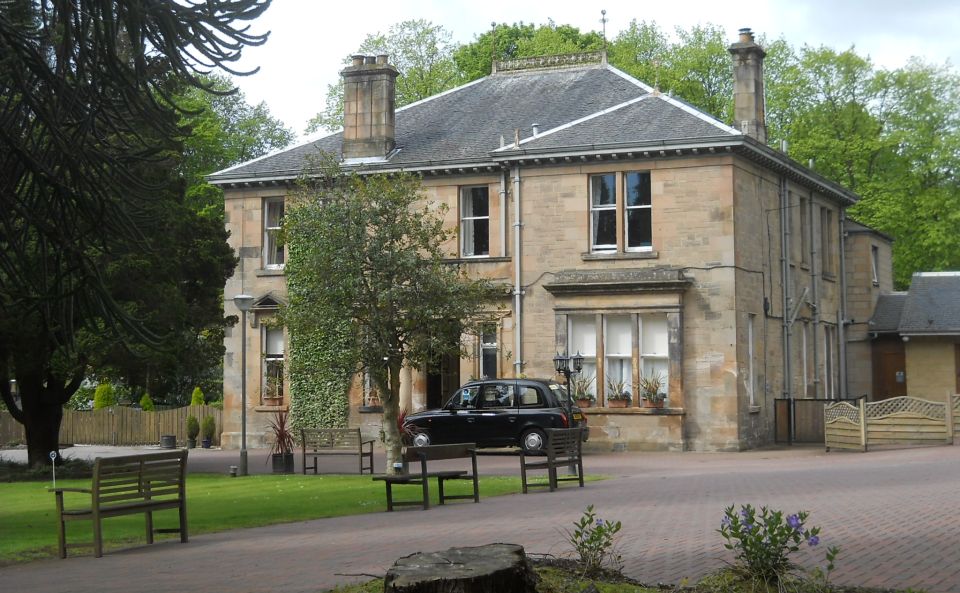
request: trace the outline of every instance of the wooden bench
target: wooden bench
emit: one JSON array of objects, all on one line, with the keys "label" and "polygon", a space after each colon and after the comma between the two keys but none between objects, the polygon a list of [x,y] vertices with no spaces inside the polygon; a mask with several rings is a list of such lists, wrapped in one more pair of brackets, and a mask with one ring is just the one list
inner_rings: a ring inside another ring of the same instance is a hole
[{"label": "wooden bench", "polygon": [[362,440],[360,429],[316,428],[318,429],[301,429],[303,471],[305,475],[308,469],[307,458],[311,457],[313,461],[312,468],[315,474],[319,473],[317,458],[323,455],[357,455],[359,459],[359,471],[361,475],[366,471],[373,475],[373,440]]},{"label": "wooden bench", "polygon": [[[572,428],[568,429],[546,429],[546,441],[543,452],[547,455],[545,460],[541,457],[533,458],[524,454],[521,450],[521,464],[522,490],[524,494],[528,493],[528,487],[544,487],[548,486],[550,491],[556,490],[560,481],[579,481],[580,488],[584,486],[582,452],[581,428]],[[548,483],[528,483],[527,470],[541,470],[546,469],[548,473]],[[576,475],[558,476],[557,468],[566,467],[576,467]]]},{"label": "wooden bench", "polygon": [[[477,471],[476,445],[472,443],[461,443],[457,444],[435,445],[405,448],[402,459],[408,463],[419,463],[419,471],[411,471],[405,474],[374,476],[374,481],[384,481],[386,486],[387,510],[392,512],[394,506],[415,505],[422,505],[424,510],[429,509],[430,505],[428,482],[430,478],[437,478],[439,504],[443,505],[447,500],[460,499],[473,499],[474,503],[479,503],[479,493]],[[450,459],[466,459],[471,459],[471,469],[469,473],[465,470],[452,470],[428,471],[427,461]],[[421,485],[421,499],[408,501],[394,501],[392,487],[398,485]],[[444,491],[444,483],[449,480],[472,480],[474,493],[463,495],[447,495]]]},{"label": "wooden bench", "polygon": [[[91,489],[57,488],[49,490],[55,493],[58,519],[58,537],[60,558],[65,558],[67,548],[65,526],[66,521],[89,520],[93,521],[93,541],[95,556],[102,557],[102,520],[109,517],[145,513],[147,543],[153,544],[153,533],[180,533],[180,542],[188,542],[185,489],[185,475],[188,450],[183,449],[173,451],[95,459]],[[179,514],[179,529],[153,529],[153,512],[166,509],[177,509]],[[79,508],[65,508],[63,492],[76,492],[90,494],[90,505]],[[70,544],[74,547],[82,544]]]}]

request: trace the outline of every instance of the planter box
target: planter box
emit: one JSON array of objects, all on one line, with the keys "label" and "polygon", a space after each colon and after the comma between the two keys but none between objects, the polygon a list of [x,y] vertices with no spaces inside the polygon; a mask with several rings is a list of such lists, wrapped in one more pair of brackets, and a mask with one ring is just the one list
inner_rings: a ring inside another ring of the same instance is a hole
[{"label": "planter box", "polygon": [[292,452],[284,454],[271,454],[272,468],[272,473],[277,474],[290,474],[294,473],[294,456]]},{"label": "planter box", "polygon": [[176,435],[161,435],[160,440],[160,448],[165,449],[172,449],[176,448]]}]

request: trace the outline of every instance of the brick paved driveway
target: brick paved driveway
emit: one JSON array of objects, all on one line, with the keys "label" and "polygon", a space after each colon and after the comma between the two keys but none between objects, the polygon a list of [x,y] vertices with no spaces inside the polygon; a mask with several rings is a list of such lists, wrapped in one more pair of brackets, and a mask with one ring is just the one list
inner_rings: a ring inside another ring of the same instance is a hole
[{"label": "brick paved driveway", "polygon": [[[0,569],[0,582],[6,592],[125,593],[129,591],[316,592],[367,574],[381,575],[397,557],[414,551],[497,542],[519,543],[530,553],[564,554],[568,550],[559,529],[577,520],[587,504],[594,504],[602,518],[623,520],[621,548],[626,573],[646,583],[675,583],[684,577],[696,578],[722,565],[729,556],[716,532],[724,506],[749,502],[790,511],[809,509],[812,523],[823,527],[822,547],[799,558],[807,566],[821,560],[824,545],[839,545],[842,549],[834,582],[881,587],[922,588],[933,593],[960,592],[960,515],[955,511],[960,495],[960,447],[827,454],[817,449],[775,450],[728,454],[658,454],[641,453],[587,456],[587,473],[606,473],[614,478],[556,492],[481,499],[481,504],[461,503],[438,508],[321,520],[193,537],[187,546],[172,542],[114,552],[100,559],[84,557],[39,562]],[[481,473],[516,472],[516,458],[481,458]],[[191,466],[204,467],[201,454],[191,456]],[[205,463],[225,465],[226,461],[209,454]]]}]

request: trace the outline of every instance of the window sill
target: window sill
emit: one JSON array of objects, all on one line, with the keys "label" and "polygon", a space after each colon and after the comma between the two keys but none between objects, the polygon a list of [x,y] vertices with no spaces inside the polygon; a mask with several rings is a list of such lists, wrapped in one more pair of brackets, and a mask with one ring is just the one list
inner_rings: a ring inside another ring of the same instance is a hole
[{"label": "window sill", "polygon": [[599,407],[589,407],[581,410],[587,414],[629,415],[685,415],[685,409],[674,407],[655,408],[637,407],[619,408]]},{"label": "window sill", "polygon": [[263,268],[255,270],[255,275],[258,277],[283,276],[285,272],[284,268]]},{"label": "window sill", "polygon": [[362,414],[379,414],[383,412],[383,407],[374,405],[374,406],[358,406],[358,412]]},{"label": "window sill", "polygon": [[641,251],[637,252],[590,252],[582,253],[581,257],[583,261],[623,260],[646,259],[656,259],[660,256],[657,251]]},{"label": "window sill", "polygon": [[752,414],[759,414],[761,410],[760,406],[756,405],[750,405],[749,408],[749,413]]},{"label": "window sill", "polygon": [[832,282],[836,282],[836,275],[832,273],[823,272],[822,275],[823,280]]},{"label": "window sill", "polygon": [[278,405],[258,405],[254,407],[254,411],[259,412],[274,412],[285,411],[287,410],[287,406],[283,404]]},{"label": "window sill", "polygon": [[511,257],[503,256],[492,257],[488,256],[471,256],[467,257],[463,257],[444,259],[445,263],[461,264],[480,263],[503,263],[511,261]]}]

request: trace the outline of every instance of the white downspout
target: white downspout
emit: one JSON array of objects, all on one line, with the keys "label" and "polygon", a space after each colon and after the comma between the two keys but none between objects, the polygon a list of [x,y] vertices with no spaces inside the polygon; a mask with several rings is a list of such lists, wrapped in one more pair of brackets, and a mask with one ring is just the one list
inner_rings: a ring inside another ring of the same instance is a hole
[{"label": "white downspout", "polygon": [[520,168],[517,164],[512,170],[513,180],[514,222],[514,244],[513,249],[514,269],[515,273],[513,294],[514,298],[515,325],[514,334],[515,343],[514,348],[514,376],[518,377],[523,373],[522,340],[522,298],[523,294],[521,269],[522,253],[521,232],[522,226],[521,213]]}]

